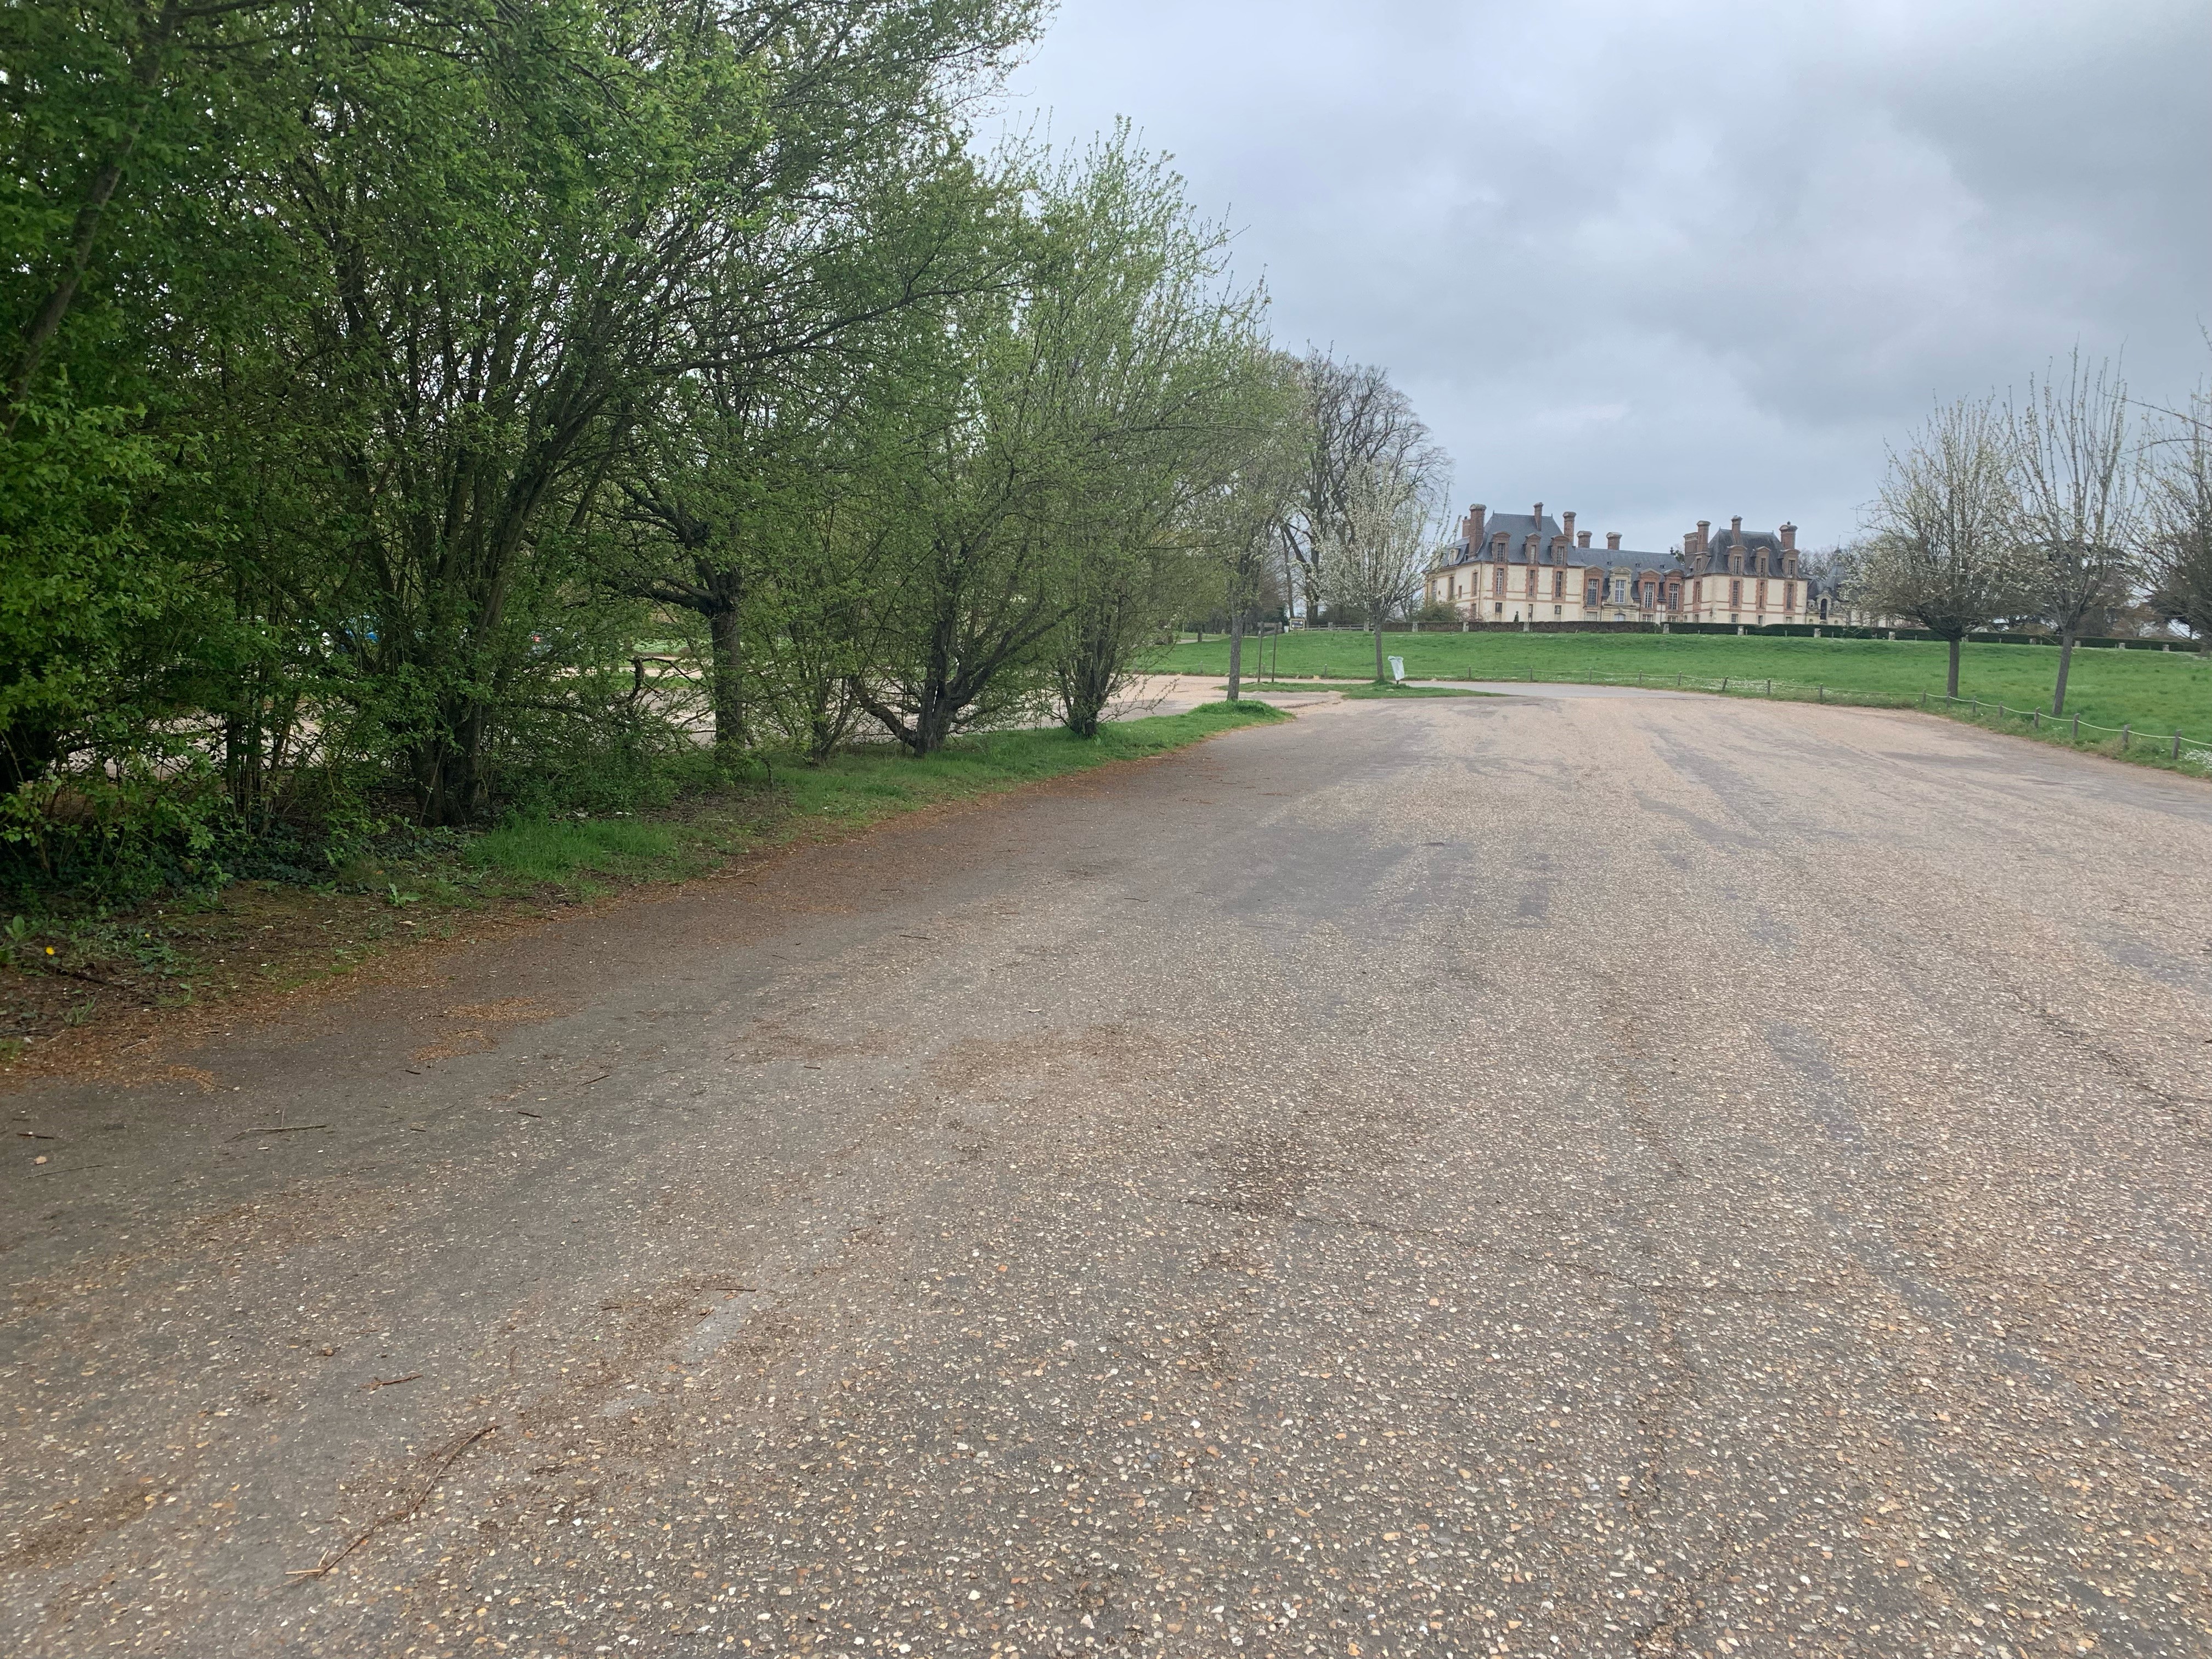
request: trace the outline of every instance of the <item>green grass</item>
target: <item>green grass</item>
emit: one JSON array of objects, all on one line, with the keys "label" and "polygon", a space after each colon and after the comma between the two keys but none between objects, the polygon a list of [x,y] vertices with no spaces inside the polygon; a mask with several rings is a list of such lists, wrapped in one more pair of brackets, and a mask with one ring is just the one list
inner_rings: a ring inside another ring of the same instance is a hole
[{"label": "green grass", "polygon": [[[1349,680],[1308,678],[1261,680],[1248,678],[1239,681],[1242,693],[1310,693],[1316,690],[1343,690],[1351,686],[1373,684],[1370,679]],[[1226,695],[1227,688],[1225,681],[1212,688]]]},{"label": "green grass", "polygon": [[470,866],[531,882],[567,884],[582,872],[621,878],[661,872],[678,858],[682,845],[678,836],[667,826],[630,819],[514,819],[478,836],[467,847],[464,858]]},{"label": "green grass", "polygon": [[[1286,720],[1291,716],[1261,702],[1221,701],[1180,715],[1109,723],[1093,740],[1079,740],[1056,728],[962,738],[939,755],[917,760],[887,744],[860,745],[816,767],[771,755],[769,770],[685,795],[667,809],[641,817],[516,817],[477,834],[447,832],[395,843],[309,884],[259,879],[99,917],[21,916],[0,932],[0,1023],[39,1038],[141,1007],[207,1004],[244,991],[290,988],[350,973],[373,957],[416,939],[449,937],[509,915],[538,914],[630,884],[702,875],[732,857],[820,836],[836,836],[930,805],[998,793],[1071,773],[1168,752],[1232,728]],[[0,1072],[25,1051],[25,1043],[0,1039]]]},{"label": "green grass", "polygon": [[656,819],[517,819],[472,838],[463,854],[467,864],[495,878],[553,885],[587,896],[605,889],[594,876],[626,881],[683,878],[749,847],[776,844],[825,829],[850,830],[935,803],[999,792],[1099,765],[1164,753],[1226,730],[1291,718],[1262,702],[1224,701],[1182,714],[1107,723],[1093,739],[1079,739],[1057,727],[961,738],[936,755],[917,759],[887,744],[856,746],[811,767],[793,757],[769,757],[770,781],[720,809],[710,800]]},{"label": "green grass", "polygon": [[[1643,673],[1650,684],[1668,684],[1674,678],[1802,682],[1863,700],[1909,702],[1923,693],[1942,694],[1947,648],[1933,642],[1727,635],[1531,634],[1499,632],[1390,635],[1389,650],[1405,658],[1409,678],[1443,679],[1617,680]],[[2106,649],[2079,649],[2074,654],[2068,710],[2094,724],[2212,738],[2212,654]],[[1961,694],[2017,707],[2049,706],[2057,652],[2046,647],[1968,645],[1962,660]],[[1372,675],[1372,640],[1364,633],[1294,632],[1270,646],[1275,674],[1367,680]],[[1226,672],[1226,642],[1212,641],[1164,649],[1152,665],[1162,672],[1218,675]]]},{"label": "green grass", "polygon": [[1177,749],[1223,731],[1291,718],[1268,705],[1248,700],[1231,705],[1224,700],[1182,714],[1107,723],[1092,739],[1079,739],[1060,728],[1026,730],[961,738],[937,755],[915,759],[886,744],[842,751],[817,767],[777,765],[775,776],[793,817],[842,823],[872,820],[935,802],[991,793],[1119,761],[1145,757]]},{"label": "green grass", "polygon": [[1347,700],[1486,696],[1497,694],[1458,688],[1405,684],[1380,682],[1369,682],[1345,688],[1340,695]]}]

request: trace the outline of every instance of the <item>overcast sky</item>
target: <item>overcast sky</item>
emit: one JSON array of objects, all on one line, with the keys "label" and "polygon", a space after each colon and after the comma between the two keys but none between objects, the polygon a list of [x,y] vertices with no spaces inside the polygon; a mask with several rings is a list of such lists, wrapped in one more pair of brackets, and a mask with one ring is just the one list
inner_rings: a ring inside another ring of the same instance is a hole
[{"label": "overcast sky", "polygon": [[1238,228],[1239,267],[1267,281],[1278,339],[1387,366],[1455,458],[1455,507],[1576,508],[1583,528],[1624,531],[1629,547],[1669,548],[1696,518],[1798,523],[1806,546],[1847,538],[1881,472],[1883,446],[1941,398],[2020,383],[2053,354],[2120,352],[2139,392],[2169,398],[2212,366],[2198,330],[2212,320],[2212,4],[2206,0],[1909,0],[1798,5],[1706,1],[1068,0],[1011,87],[1010,110],[1043,109],[1063,142],[1131,117],[1152,148],[1172,152],[1197,204]]}]

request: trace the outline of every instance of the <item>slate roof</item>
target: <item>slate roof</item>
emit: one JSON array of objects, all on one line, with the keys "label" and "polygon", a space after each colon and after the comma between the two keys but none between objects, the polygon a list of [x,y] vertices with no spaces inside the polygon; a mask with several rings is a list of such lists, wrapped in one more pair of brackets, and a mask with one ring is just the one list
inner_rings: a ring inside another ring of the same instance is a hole
[{"label": "slate roof", "polygon": [[[1540,521],[1531,514],[1501,513],[1489,515],[1485,530],[1485,544],[1501,530],[1506,533],[1509,562],[1515,563],[1526,563],[1528,538],[1533,531],[1538,538],[1539,563],[1552,563],[1549,550],[1553,538],[1561,533],[1561,527],[1553,514],[1544,514]],[[1440,566],[1463,564],[1481,556],[1462,537],[1440,549],[1437,562]]]},{"label": "slate roof", "polygon": [[1489,514],[1485,527],[1485,548],[1472,548],[1463,537],[1439,547],[1431,568],[1444,568],[1476,561],[1486,556],[1488,540],[1502,530],[1506,535],[1507,562],[1516,565],[1529,562],[1528,538],[1533,530],[1537,538],[1536,562],[1540,565],[1567,565],[1611,569],[1681,569],[1680,561],[1674,554],[1620,549],[1570,547],[1555,561],[1550,544],[1562,532],[1559,522],[1548,513],[1539,520],[1532,514],[1503,513]]},{"label": "slate roof", "polygon": [[[1716,569],[1725,570],[1732,548],[1740,542],[1747,556],[1747,568],[1756,565],[1755,553],[1763,547],[1775,555],[1771,562],[1778,572],[1784,550],[1778,532],[1766,531],[1746,531],[1736,532],[1723,529],[1711,532],[1706,555],[1710,562],[1705,568],[1706,574]],[[1693,555],[1686,562],[1694,568],[1697,560]]]},{"label": "slate roof", "polygon": [[1662,553],[1627,550],[1603,550],[1593,548],[1581,550],[1584,556],[1580,562],[1595,568],[1638,572],[1655,569],[1662,574],[1687,574],[1684,562],[1673,552]]}]

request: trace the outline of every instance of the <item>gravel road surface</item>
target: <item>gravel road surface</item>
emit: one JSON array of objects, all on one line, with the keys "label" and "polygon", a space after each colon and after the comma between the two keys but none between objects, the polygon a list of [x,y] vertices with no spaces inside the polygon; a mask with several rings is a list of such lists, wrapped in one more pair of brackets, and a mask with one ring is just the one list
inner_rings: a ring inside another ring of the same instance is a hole
[{"label": "gravel road surface", "polygon": [[0,1232],[10,1291],[0,1347],[0,1650],[20,1656],[915,1654],[2191,1656],[2210,1653],[2212,788],[1908,714],[1651,696],[1356,702],[542,927],[419,952],[407,977],[9,1093]]}]

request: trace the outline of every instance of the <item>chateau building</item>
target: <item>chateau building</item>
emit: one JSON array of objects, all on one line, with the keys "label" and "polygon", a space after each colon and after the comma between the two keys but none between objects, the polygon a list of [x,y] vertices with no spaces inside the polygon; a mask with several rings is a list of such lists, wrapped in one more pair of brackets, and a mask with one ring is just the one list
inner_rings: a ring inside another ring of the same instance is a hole
[{"label": "chateau building", "polygon": [[1681,549],[1663,553],[1623,549],[1620,533],[1607,532],[1602,550],[1591,547],[1592,532],[1577,530],[1573,511],[1553,520],[1538,502],[1529,514],[1490,514],[1482,504],[1472,507],[1462,523],[1460,538],[1439,550],[1427,577],[1430,602],[1451,605],[1465,618],[1488,623],[1565,621],[1695,621],[1754,626],[1827,620],[1832,599],[1800,571],[1795,526],[1785,522],[1777,531],[1744,531],[1740,516],[1717,535],[1705,520],[1685,536]]}]

